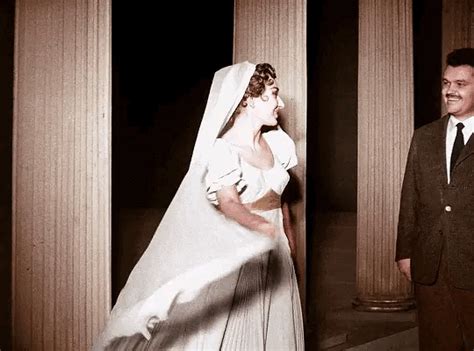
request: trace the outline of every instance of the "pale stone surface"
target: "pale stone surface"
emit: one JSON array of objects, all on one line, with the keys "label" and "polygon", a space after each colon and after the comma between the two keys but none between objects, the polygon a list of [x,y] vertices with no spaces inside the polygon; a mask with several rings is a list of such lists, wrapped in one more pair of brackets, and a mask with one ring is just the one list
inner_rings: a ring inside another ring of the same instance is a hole
[{"label": "pale stone surface", "polygon": [[358,115],[358,212],[357,257],[357,296],[361,301],[374,300],[379,301],[396,300],[404,301],[411,297],[411,286],[399,273],[394,262],[396,234],[401,186],[409,145],[413,130],[413,104],[412,11],[411,0],[392,0],[380,2],[369,0],[361,0],[359,4],[359,77],[358,90],[359,94]]},{"label": "pale stone surface", "polygon": [[365,344],[353,347],[346,349],[348,351],[419,351],[418,342],[418,329],[417,327],[404,331],[369,342]]},{"label": "pale stone surface", "polygon": [[[471,0],[443,0],[442,5],[442,63],[441,67],[444,69],[446,61],[446,55],[454,49],[464,47],[474,47],[474,2]],[[446,114],[446,109],[443,103],[442,106],[442,114]]]},{"label": "pale stone surface", "polygon": [[85,2],[17,0],[16,5],[15,72],[13,150],[13,244],[12,250],[13,286],[13,349],[38,350],[88,350],[108,315],[110,308],[111,144],[111,0],[94,0]]}]

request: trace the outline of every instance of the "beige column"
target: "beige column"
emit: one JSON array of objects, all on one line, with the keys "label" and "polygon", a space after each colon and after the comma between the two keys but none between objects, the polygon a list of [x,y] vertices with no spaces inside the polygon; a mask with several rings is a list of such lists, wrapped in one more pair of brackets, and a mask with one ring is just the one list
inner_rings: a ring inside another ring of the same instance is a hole
[{"label": "beige column", "polygon": [[[442,9],[442,68],[444,69],[446,62],[446,57],[448,53],[457,48],[466,47],[474,47],[474,0],[443,0]],[[442,107],[443,114],[447,113],[443,102]]]},{"label": "beige column", "polygon": [[111,0],[16,0],[14,97],[13,176],[13,274],[12,278],[13,290],[12,315],[13,319],[13,350],[89,350],[93,339],[104,323],[110,309],[111,150],[111,19]]},{"label": "beige column", "polygon": [[412,306],[412,296],[411,285],[399,274],[394,261],[397,224],[401,186],[408,149],[414,126],[412,48],[412,5],[410,0],[359,0],[359,6],[358,133],[358,191],[357,256],[357,296],[353,304],[360,310],[383,310],[387,311],[405,309]]},{"label": "beige column", "polygon": [[445,63],[445,58],[448,53],[454,49],[462,47],[474,47],[474,1],[470,0],[443,0],[442,11],[442,40],[443,68]]},{"label": "beige column", "polygon": [[293,173],[297,188],[300,193],[296,202],[292,207],[297,238],[297,259],[296,266],[299,279],[300,292],[304,304],[305,286],[306,234],[305,230],[306,148],[306,108],[307,85],[306,62],[306,0],[235,0],[234,23],[234,63],[247,60],[254,63],[267,62],[272,64],[276,69],[282,98],[287,105],[281,114],[281,122],[284,128],[295,141],[298,155],[299,163]]}]

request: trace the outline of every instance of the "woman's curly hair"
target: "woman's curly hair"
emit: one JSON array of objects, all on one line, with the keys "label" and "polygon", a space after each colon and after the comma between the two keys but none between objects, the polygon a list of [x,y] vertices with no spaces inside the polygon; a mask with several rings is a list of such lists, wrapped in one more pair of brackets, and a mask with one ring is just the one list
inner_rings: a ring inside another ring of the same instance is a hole
[{"label": "woman's curly hair", "polygon": [[249,83],[243,96],[239,104],[228,122],[219,135],[222,136],[233,124],[236,115],[240,113],[242,108],[244,108],[248,105],[247,101],[249,97],[260,97],[264,92],[266,86],[274,84],[276,78],[277,78],[275,69],[271,64],[267,63],[261,63],[257,64],[254,72],[250,79]]},{"label": "woman's curly hair", "polygon": [[276,78],[276,74],[275,70],[271,64],[267,63],[260,63],[256,65],[255,71],[250,80],[248,86],[240,103],[243,107],[247,106],[247,99],[250,97],[259,97],[264,93],[266,85],[273,85]]}]

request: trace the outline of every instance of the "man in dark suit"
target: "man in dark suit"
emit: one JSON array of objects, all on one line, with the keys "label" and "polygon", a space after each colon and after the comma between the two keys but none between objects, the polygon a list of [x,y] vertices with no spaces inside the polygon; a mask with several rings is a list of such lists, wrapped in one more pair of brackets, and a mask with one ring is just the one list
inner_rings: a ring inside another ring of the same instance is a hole
[{"label": "man in dark suit", "polygon": [[474,350],[474,137],[470,137],[474,131],[474,48],[456,49],[448,55],[444,72],[442,93],[448,114],[441,118],[416,130],[412,139],[406,167],[402,190],[398,228],[396,259],[399,270],[415,285],[415,296],[418,312],[420,349],[429,351]]}]

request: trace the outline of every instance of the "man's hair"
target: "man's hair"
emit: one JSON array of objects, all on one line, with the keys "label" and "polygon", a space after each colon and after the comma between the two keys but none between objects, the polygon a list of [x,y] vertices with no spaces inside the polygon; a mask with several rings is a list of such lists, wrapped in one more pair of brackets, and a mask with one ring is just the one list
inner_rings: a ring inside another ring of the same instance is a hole
[{"label": "man's hair", "polygon": [[450,66],[455,67],[463,65],[468,65],[472,67],[474,67],[474,48],[459,48],[461,49],[456,49],[447,55],[446,62],[447,65]]}]

